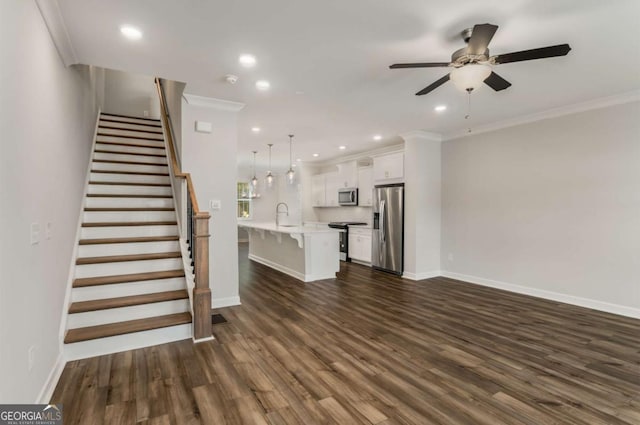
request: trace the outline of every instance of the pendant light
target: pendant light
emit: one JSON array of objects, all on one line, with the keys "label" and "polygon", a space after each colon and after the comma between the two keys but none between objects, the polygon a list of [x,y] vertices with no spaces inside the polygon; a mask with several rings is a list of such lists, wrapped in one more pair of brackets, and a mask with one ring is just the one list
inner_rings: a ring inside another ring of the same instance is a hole
[{"label": "pendant light", "polygon": [[290,151],[290,165],[289,169],[286,174],[289,181],[289,183],[293,183],[295,172],[293,169],[292,156],[292,138],[295,136],[291,134],[287,137],[289,137]]},{"label": "pendant light", "polygon": [[273,183],[274,177],[271,170],[271,156],[272,148],[273,144],[271,142],[269,145],[268,143],[269,151],[269,168],[266,176],[266,180],[268,187],[271,187]]},{"label": "pendant light", "polygon": [[251,180],[251,184],[254,190],[257,186],[258,182],[258,180],[256,176],[256,168],[255,166],[257,150],[256,152],[254,149],[253,154],[253,177]]}]

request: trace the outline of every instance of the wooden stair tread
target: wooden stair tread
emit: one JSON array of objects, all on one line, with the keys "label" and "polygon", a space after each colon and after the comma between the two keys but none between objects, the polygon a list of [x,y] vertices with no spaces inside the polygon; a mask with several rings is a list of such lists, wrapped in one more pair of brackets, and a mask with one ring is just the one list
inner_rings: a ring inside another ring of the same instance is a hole
[{"label": "wooden stair tread", "polygon": [[110,244],[127,243],[138,243],[155,242],[172,241],[176,241],[180,238],[176,235],[174,236],[167,236],[145,237],[112,238],[81,239],[78,245]]},{"label": "wooden stair tread", "polygon": [[114,134],[102,133],[98,132],[96,136],[104,136],[120,138],[133,139],[144,140],[163,141],[163,139],[162,138],[148,137],[139,136],[125,135]]},{"label": "wooden stair tread", "polygon": [[73,329],[69,329],[65,336],[64,342],[67,344],[96,339],[161,328],[190,323],[192,322],[192,318],[189,312],[180,313],[154,317],[107,324]]},{"label": "wooden stair tread", "polygon": [[68,310],[70,314],[94,311],[125,307],[170,301],[179,300],[188,298],[188,291],[184,290],[178,290],[137,295],[95,300],[77,302],[73,302]]},{"label": "wooden stair tread", "polygon": [[94,159],[93,162],[103,162],[111,164],[121,164],[142,165],[152,165],[158,167],[165,167],[168,165],[166,164],[155,164],[151,162],[129,161],[120,161],[109,159]]},{"label": "wooden stair tread", "polygon": [[153,128],[161,128],[163,127],[159,124],[145,123],[138,123],[119,120],[115,119],[107,118],[100,117],[100,121],[103,121],[111,123],[115,123],[131,125],[145,126]]},{"label": "wooden stair tread", "polygon": [[128,116],[126,115],[109,113],[101,112],[101,116],[110,116],[123,118],[136,119],[140,120],[156,122],[159,123],[161,119],[156,119],[145,117]]},{"label": "wooden stair tread", "polygon": [[88,207],[84,208],[84,212],[125,212],[148,211],[174,211],[174,208],[170,207],[141,207],[137,208],[119,207]]},{"label": "wooden stair tread", "polygon": [[[159,157],[164,158],[167,156],[164,154],[150,154],[133,152],[113,151],[107,150],[97,149],[93,151],[96,153],[114,154],[123,155],[148,156],[149,157]],[[150,163],[146,165],[167,165],[165,164],[159,164]]]},{"label": "wooden stair tread", "polygon": [[133,221],[129,222],[88,222],[82,223],[82,227],[111,227],[134,226],[141,226],[164,225],[177,225],[177,221],[148,221],[138,222]]},{"label": "wooden stair tread", "polygon": [[111,256],[85,257],[77,258],[76,263],[78,265],[96,264],[105,263],[139,261],[163,259],[180,258],[182,253],[178,251],[174,251],[172,252],[142,254],[115,255]]},{"label": "wooden stair tread", "polygon": [[158,195],[136,194],[101,194],[87,194],[86,197],[93,198],[100,198],[98,197],[107,198],[172,198],[172,195]]},{"label": "wooden stair tread", "polygon": [[[155,131],[152,129],[147,130],[145,129],[136,129],[117,127],[106,125],[99,125],[99,129],[115,130],[126,131],[143,132],[162,135],[164,133],[161,131]],[[131,124],[136,125],[135,123],[131,123]]]},{"label": "wooden stair tread", "polygon": [[[169,173],[158,173],[150,172],[128,171],[106,170],[93,170],[92,168],[91,173],[95,173],[116,174],[137,175],[156,176],[169,176]],[[168,166],[165,164],[145,164],[143,165],[149,165]],[[112,162],[114,161],[109,161]]]},{"label": "wooden stair tread", "polygon": [[168,183],[155,183],[133,182],[123,182],[101,181],[89,181],[89,184],[100,185],[110,185],[133,186],[142,186],[165,187],[169,187],[172,186]]},{"label": "wooden stair tread", "polygon": [[151,146],[142,144],[132,143],[113,142],[109,141],[96,141],[97,144],[111,145],[116,146],[135,147],[140,148],[159,149],[163,150],[166,148],[163,146]]},{"label": "wooden stair tread", "polygon": [[144,281],[151,280],[185,277],[184,270],[180,269],[178,270],[171,270],[155,272],[150,272],[107,276],[103,276],[84,278],[76,278],[73,283],[74,288],[94,286],[123,283]]}]

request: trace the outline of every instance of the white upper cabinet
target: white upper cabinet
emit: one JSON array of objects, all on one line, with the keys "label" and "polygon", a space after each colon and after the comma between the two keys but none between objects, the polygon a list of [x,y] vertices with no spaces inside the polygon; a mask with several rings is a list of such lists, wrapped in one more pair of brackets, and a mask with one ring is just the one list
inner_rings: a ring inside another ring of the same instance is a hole
[{"label": "white upper cabinet", "polygon": [[372,167],[363,167],[358,169],[358,188],[359,206],[372,206],[373,184],[373,172]]},{"label": "white upper cabinet", "polygon": [[311,180],[312,198],[313,206],[316,207],[326,206],[325,176],[323,173],[318,175],[314,175]]},{"label": "white upper cabinet", "polygon": [[340,172],[332,172],[324,174],[325,180],[325,193],[326,201],[325,206],[333,207],[334,206],[339,206],[338,199],[338,190],[341,186],[340,185]]},{"label": "white upper cabinet", "polygon": [[357,187],[357,161],[351,161],[343,163],[337,165],[338,169],[338,176],[337,180],[338,188],[350,188]]},{"label": "white upper cabinet", "polygon": [[375,184],[396,183],[402,183],[404,180],[404,152],[397,152],[379,156],[373,158],[373,172]]}]

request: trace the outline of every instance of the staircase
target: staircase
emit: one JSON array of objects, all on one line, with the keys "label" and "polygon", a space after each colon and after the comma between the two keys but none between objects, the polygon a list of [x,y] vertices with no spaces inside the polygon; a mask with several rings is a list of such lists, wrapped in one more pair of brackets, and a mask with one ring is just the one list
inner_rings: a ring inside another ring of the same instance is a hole
[{"label": "staircase", "polygon": [[64,342],[66,359],[82,358],[190,338],[192,334],[192,319],[179,238],[162,128],[159,120],[123,116],[103,113],[100,117],[84,209]]}]

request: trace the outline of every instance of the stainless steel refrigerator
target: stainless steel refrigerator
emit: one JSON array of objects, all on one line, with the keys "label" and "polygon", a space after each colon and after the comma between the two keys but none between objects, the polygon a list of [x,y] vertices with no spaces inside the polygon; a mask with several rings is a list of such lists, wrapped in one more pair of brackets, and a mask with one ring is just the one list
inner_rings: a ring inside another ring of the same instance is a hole
[{"label": "stainless steel refrigerator", "polygon": [[372,247],[372,267],[378,269],[401,275],[403,270],[404,211],[404,187],[401,183],[396,185],[376,186],[373,191],[373,224]]}]

